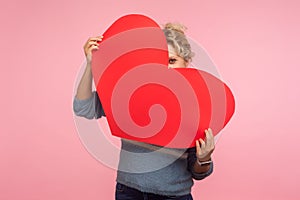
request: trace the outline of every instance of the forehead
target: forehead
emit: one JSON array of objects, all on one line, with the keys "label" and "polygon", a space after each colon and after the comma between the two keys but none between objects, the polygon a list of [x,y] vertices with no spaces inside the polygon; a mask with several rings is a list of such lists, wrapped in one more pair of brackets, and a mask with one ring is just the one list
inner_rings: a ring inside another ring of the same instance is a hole
[{"label": "forehead", "polygon": [[169,56],[178,56],[178,55],[175,49],[170,45],[168,45],[168,48]]}]

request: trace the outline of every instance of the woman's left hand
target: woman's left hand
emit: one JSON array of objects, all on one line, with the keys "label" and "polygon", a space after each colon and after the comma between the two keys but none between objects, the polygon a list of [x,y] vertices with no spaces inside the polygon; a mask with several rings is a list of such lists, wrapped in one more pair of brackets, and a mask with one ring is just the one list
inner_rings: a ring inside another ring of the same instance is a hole
[{"label": "woman's left hand", "polygon": [[211,160],[211,155],[213,152],[215,148],[215,143],[213,134],[211,129],[209,127],[205,132],[206,138],[205,136],[205,141],[202,139],[196,140],[196,155],[199,161],[202,162],[206,161]]}]

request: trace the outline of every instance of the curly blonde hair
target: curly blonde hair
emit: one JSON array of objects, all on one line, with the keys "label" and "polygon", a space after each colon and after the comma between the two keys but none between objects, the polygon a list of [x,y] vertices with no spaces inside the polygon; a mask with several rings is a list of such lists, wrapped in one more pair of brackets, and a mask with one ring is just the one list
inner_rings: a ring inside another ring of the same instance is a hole
[{"label": "curly blonde hair", "polygon": [[163,29],[162,29],[165,35],[167,40],[167,44],[172,46],[178,55],[183,58],[186,62],[190,62],[191,61],[194,54],[191,49],[191,46],[188,41],[185,35],[185,32],[187,28],[183,25],[178,23],[168,23],[163,26]]}]

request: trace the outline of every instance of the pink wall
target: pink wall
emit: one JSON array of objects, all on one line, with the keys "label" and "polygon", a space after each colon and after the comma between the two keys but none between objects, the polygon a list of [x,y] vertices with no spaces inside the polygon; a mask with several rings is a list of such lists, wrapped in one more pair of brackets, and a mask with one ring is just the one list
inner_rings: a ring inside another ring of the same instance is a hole
[{"label": "pink wall", "polygon": [[232,120],[224,130],[214,153],[215,167],[214,174],[205,180],[197,183],[193,189],[194,199],[210,199],[253,200],[300,199],[298,178],[300,178],[299,166],[300,160],[298,142],[300,138],[299,118],[300,114],[299,66],[300,26],[299,1],[276,0],[244,1],[237,0],[219,1],[181,1],[167,0],[161,1],[147,0],[113,1],[109,0],[87,1],[72,1],[68,0],[52,1],[11,1],[1,2],[0,10],[1,34],[1,94],[0,159],[0,200],[67,199],[113,199],[116,173],[93,158],[82,145],[75,128],[72,111],[72,102],[73,88],[78,71],[84,58],[82,47],[88,37],[102,33],[116,18],[129,13],[139,13],[147,15],[159,22],[176,21],[184,23],[189,28],[188,35],[205,47],[217,66],[223,78],[233,91],[236,99],[236,112]]}]

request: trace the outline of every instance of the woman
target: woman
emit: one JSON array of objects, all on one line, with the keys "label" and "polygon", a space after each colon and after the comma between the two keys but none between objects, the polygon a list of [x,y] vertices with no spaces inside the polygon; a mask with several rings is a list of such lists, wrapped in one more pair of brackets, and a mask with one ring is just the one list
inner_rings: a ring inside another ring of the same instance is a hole
[{"label": "woman", "polygon": [[[211,160],[211,155],[214,149],[214,139],[211,128],[204,131],[206,136],[205,141],[201,139],[196,141],[196,147],[183,150],[183,154],[175,159],[166,151],[155,151],[161,149],[153,145],[121,139],[122,145],[120,155],[119,166],[117,174],[116,196],[116,200],[133,199],[137,200],[141,199],[168,200],[166,199],[188,200],[193,199],[191,195],[191,188],[193,185],[193,179],[198,180],[204,179],[212,173],[213,169],[213,164]],[[105,116],[105,114],[96,91],[92,91],[92,72],[91,67],[92,55],[92,51],[97,50],[100,42],[102,41],[103,36],[89,38],[84,47],[87,63],[85,71],[78,87],[73,106],[76,115],[85,117],[89,119],[98,118]],[[164,26],[163,31],[167,39],[169,54],[169,68],[180,68],[187,67],[193,55],[190,45],[184,33],[185,27],[179,24],[168,23]],[[171,161],[166,166],[150,168],[159,160],[169,160]],[[133,152],[142,155],[139,159],[137,156],[129,156],[128,152]]]}]

